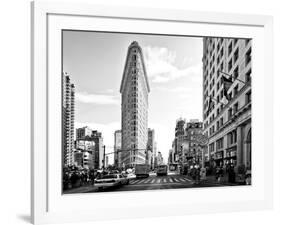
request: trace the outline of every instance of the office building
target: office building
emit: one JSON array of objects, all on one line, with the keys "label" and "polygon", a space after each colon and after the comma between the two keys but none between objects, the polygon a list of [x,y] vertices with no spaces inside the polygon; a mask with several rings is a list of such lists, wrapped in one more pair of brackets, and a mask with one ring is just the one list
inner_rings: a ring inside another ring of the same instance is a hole
[{"label": "office building", "polygon": [[130,44],[128,50],[124,70],[120,90],[122,97],[122,135],[122,163],[127,167],[131,167],[137,164],[145,163],[146,159],[146,153],[148,134],[147,136],[148,128],[148,95],[150,91],[143,55],[142,50],[138,43],[135,41]]},{"label": "office building", "polygon": [[237,168],[241,166],[251,167],[251,75],[252,71],[251,66],[251,56],[252,48],[250,39],[212,38],[208,37],[203,39],[203,114],[204,132],[208,137],[208,148],[205,153],[205,164],[211,166],[225,165],[231,163]]}]

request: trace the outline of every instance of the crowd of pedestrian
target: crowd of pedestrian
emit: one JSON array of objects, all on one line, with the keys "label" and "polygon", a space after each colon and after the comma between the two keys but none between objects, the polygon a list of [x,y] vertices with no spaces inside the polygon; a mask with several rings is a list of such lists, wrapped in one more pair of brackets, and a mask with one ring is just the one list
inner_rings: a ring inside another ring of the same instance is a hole
[{"label": "crowd of pedestrian", "polygon": [[236,183],[250,185],[251,183],[251,171],[248,167],[248,169],[244,166],[242,166],[238,167],[238,171],[235,171],[235,167],[233,163],[229,163],[224,165],[221,164],[214,167],[202,167],[198,164],[194,164],[189,167],[188,170],[187,175],[188,175],[193,179],[195,184],[199,184],[200,182],[206,180],[208,176],[209,177],[213,177],[213,175],[216,181],[216,182],[220,183],[224,182],[231,183]]}]

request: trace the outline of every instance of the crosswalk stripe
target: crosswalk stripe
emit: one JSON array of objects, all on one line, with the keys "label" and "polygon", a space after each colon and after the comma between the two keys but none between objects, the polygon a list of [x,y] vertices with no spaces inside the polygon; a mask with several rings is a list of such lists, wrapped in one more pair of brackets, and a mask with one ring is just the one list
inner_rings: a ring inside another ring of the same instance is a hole
[{"label": "crosswalk stripe", "polygon": [[187,178],[184,178],[185,180],[190,182],[191,180]]},{"label": "crosswalk stripe", "polygon": [[167,183],[171,183],[188,182],[186,181],[191,182],[191,180],[185,177],[181,178],[169,177],[171,178],[149,178],[138,180],[132,180],[131,179],[130,184],[154,184]]},{"label": "crosswalk stripe", "polygon": [[140,181],[141,180],[137,180],[135,184],[138,184]]}]

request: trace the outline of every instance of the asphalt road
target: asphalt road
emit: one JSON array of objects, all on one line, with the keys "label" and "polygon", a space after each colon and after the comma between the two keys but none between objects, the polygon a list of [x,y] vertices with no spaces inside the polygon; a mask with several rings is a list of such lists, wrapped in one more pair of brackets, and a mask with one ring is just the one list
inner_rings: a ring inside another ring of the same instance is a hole
[{"label": "asphalt road", "polygon": [[102,190],[98,190],[98,188],[94,186],[90,185],[70,190],[64,192],[64,194],[84,193],[101,192],[129,191],[146,190],[172,189],[187,188],[211,187],[220,186],[232,186],[238,184],[232,184],[224,182],[223,183],[219,183],[213,179],[208,179],[205,181],[201,181],[200,184],[196,184],[191,178],[185,175],[170,174],[166,176],[161,176],[151,175],[147,178],[137,179],[130,180],[129,184],[115,187],[107,187]]},{"label": "asphalt road", "polygon": [[[187,176],[177,175],[170,175],[166,176],[151,176],[147,178],[138,179],[130,180],[130,182],[128,185],[124,185],[117,187],[103,188],[105,189],[100,192],[119,191],[124,191],[145,190],[149,190],[166,189],[183,188],[192,187],[194,182],[189,178]],[[92,189],[87,192],[97,192],[96,188]]]}]

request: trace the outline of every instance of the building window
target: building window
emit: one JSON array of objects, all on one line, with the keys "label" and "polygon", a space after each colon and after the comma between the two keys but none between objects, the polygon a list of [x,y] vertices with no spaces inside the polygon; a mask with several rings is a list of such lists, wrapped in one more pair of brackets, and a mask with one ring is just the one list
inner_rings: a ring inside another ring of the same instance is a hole
[{"label": "building window", "polygon": [[246,73],[245,78],[245,82],[250,82],[251,80],[251,69]]},{"label": "building window", "polygon": [[214,152],[214,143],[210,143],[212,144],[209,144],[209,148],[210,152]]},{"label": "building window", "polygon": [[233,96],[236,96],[238,94],[238,90],[239,88],[238,84],[234,87],[233,92],[234,90],[233,94],[234,92]]},{"label": "building window", "polygon": [[230,59],[230,61],[228,63],[228,70],[229,72],[232,68],[232,59]]},{"label": "building window", "polygon": [[230,120],[232,116],[232,109],[231,107],[228,111],[228,119]]},{"label": "building window", "polygon": [[237,141],[237,134],[236,130],[233,131],[227,134],[227,140],[228,146],[236,143]]},{"label": "building window", "polygon": [[236,143],[237,141],[237,133],[235,129],[233,132],[233,143]]},{"label": "building window", "polygon": [[233,110],[235,114],[238,110],[239,108],[238,102],[234,104],[234,107]]},{"label": "building window", "polygon": [[220,150],[223,149],[223,138],[221,138],[217,140],[216,143],[216,150]]},{"label": "building window", "polygon": [[246,104],[250,103],[251,101],[251,91],[247,92],[245,96],[246,100]]},{"label": "building window", "polygon": [[223,89],[220,93],[220,97],[222,100],[223,96]]},{"label": "building window", "polygon": [[232,50],[232,43],[231,41],[228,47],[228,56],[231,54]]},{"label": "building window", "polygon": [[245,56],[245,61],[246,67],[251,61],[251,47],[247,52]]},{"label": "building window", "polygon": [[217,121],[216,124],[217,128],[215,129],[219,130],[220,125],[219,127],[219,121]]},{"label": "building window", "polygon": [[234,54],[234,62],[235,64],[239,56],[239,50],[238,47]]},{"label": "building window", "polygon": [[220,126],[223,126],[223,118],[224,117],[220,118]]},{"label": "building window", "polygon": [[220,71],[223,71],[224,68],[223,61],[220,65]]},{"label": "building window", "polygon": [[239,74],[239,67],[237,66],[234,71],[233,76],[234,80],[238,78]]},{"label": "building window", "polygon": [[217,92],[219,90],[220,86],[220,82],[218,82],[217,85]]}]

